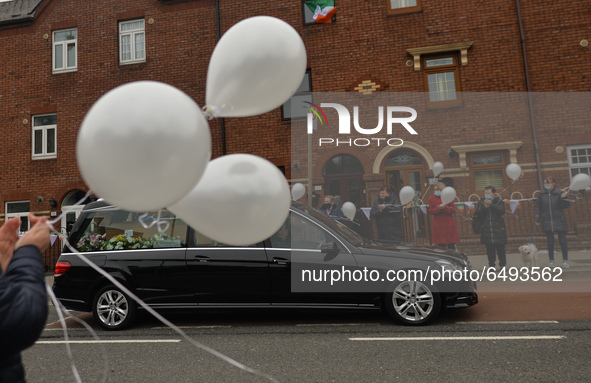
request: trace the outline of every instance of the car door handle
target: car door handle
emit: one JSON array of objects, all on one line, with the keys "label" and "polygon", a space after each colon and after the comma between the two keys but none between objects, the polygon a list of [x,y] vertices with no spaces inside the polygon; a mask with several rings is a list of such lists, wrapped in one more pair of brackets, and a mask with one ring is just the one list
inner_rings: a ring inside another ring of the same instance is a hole
[{"label": "car door handle", "polygon": [[209,262],[210,260],[210,258],[206,256],[195,255],[193,259],[199,262]]},{"label": "car door handle", "polygon": [[275,257],[274,259],[273,257],[273,263],[280,265],[286,265],[291,262],[287,259],[283,258],[279,258]]}]

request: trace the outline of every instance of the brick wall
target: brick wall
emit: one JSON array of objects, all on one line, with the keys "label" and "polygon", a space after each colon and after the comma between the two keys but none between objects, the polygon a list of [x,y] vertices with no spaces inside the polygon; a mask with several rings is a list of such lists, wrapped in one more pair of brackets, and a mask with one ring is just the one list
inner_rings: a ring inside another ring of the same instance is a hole
[{"label": "brick wall", "polygon": [[[86,112],[100,96],[120,84],[140,80],[155,80],[172,84],[188,94],[201,106],[205,103],[207,67],[217,39],[215,0],[172,1],[150,0],[130,0],[83,2],[68,0],[45,0],[39,7],[34,22],[23,26],[3,26],[0,30],[0,131],[1,135],[0,216],[4,213],[4,202],[12,200],[15,195],[30,196],[35,213],[48,213],[50,196],[61,202],[68,192],[75,189],[86,190],[76,165],[75,146],[77,131]],[[346,92],[365,79],[375,80],[390,92],[425,92],[423,72],[407,66],[409,48],[468,42],[474,43],[468,51],[468,65],[459,67],[459,78],[463,92],[523,92],[527,90],[516,3],[509,1],[464,1],[450,6],[446,2],[423,0],[423,12],[388,17],[385,0],[369,1],[338,0],[336,23],[303,26],[301,3],[294,1],[257,1],[241,2],[220,0],[220,29],[222,34],[241,19],[257,15],[271,15],[287,21],[301,34],[306,46],[313,90],[317,92]],[[585,2],[556,1],[549,4],[526,0],[520,1],[531,86],[534,92],[586,92],[590,90],[591,49],[581,47],[578,41],[589,36],[590,6]],[[511,190],[530,193],[538,188],[535,150],[528,108],[524,109],[510,114],[500,112],[485,121],[465,116],[466,105],[439,112],[438,118],[421,123],[418,137],[402,137],[425,149],[435,161],[441,161],[454,179],[458,194],[466,196],[472,193],[468,169],[460,169],[458,156],[447,157],[450,146],[489,142],[524,141],[516,156],[526,174]],[[263,115],[246,118],[225,118],[226,153],[247,152],[264,157],[287,169],[287,178],[305,178],[292,168],[291,122],[281,120],[281,110],[277,109]],[[557,177],[561,186],[568,183],[567,152],[556,152],[556,147],[591,142],[591,132],[585,114],[577,122],[565,117],[561,127],[546,123],[553,112],[552,106],[543,104],[536,109],[536,123],[540,157],[544,174]],[[146,20],[146,63],[119,65],[117,21],[137,17]],[[46,111],[56,112],[58,117],[57,159],[31,160],[31,116]],[[51,74],[51,30],[75,26],[78,30],[78,70],[73,73]],[[367,180],[372,178],[371,165],[379,150],[357,151],[347,147],[317,153],[314,178],[322,180],[322,165],[336,154],[354,154],[363,162]],[[222,155],[222,122],[218,119],[210,121],[213,158]],[[46,196],[44,202],[36,204],[36,195]],[[431,176],[430,169],[425,165],[425,177]],[[306,170],[306,160],[302,160],[300,170]]]}]

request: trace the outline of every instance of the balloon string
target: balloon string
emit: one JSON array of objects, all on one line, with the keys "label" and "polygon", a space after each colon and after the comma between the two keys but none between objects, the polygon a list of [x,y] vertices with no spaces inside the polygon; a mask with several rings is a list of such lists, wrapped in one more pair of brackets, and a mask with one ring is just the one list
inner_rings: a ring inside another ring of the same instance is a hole
[{"label": "balloon string", "polygon": [[501,191],[497,193],[499,194],[501,194],[505,191],[510,187],[525,174],[522,172],[519,177],[514,180],[506,187]]},{"label": "balloon string", "polygon": [[[89,324],[74,316],[70,315],[66,308],[59,301],[50,287],[46,282],[46,291],[50,297],[59,318],[60,324],[64,333],[66,352],[68,356],[74,377],[77,383],[82,383],[80,375],[73,358],[67,330],[67,325],[63,313],[68,313],[68,319],[72,319],[85,327],[88,332],[92,335],[95,340],[99,341],[101,340],[97,333],[92,328]],[[106,382],[108,369],[108,358],[105,346],[99,342],[102,353],[104,364],[102,383]]]},{"label": "balloon string", "polygon": [[80,205],[93,193],[90,189],[83,198],[82,198],[74,204],[67,207],[62,207],[62,213],[56,218],[48,222],[48,224],[52,225],[56,223],[62,219],[64,215],[65,215],[73,210],[73,208]]},{"label": "balloon string", "polygon": [[273,377],[269,375],[247,366],[229,357],[224,354],[197,341],[190,337],[179,328],[158,313],[124,286],[112,276],[103,270],[98,266],[92,262],[85,256],[72,246],[66,238],[64,241],[66,246],[79,258],[85,263],[107,279],[141,306],[161,322],[176,332],[196,347],[211,354],[240,369],[247,372],[264,378],[270,381],[279,383],[279,381]]}]

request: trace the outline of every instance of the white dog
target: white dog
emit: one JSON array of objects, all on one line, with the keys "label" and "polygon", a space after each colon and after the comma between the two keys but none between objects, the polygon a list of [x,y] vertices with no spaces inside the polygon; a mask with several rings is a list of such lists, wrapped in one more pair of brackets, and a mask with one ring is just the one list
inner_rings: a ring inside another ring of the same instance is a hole
[{"label": "white dog", "polygon": [[518,248],[521,254],[521,256],[525,266],[528,267],[537,266],[538,252],[538,250],[536,246],[532,243],[532,244],[523,245]]}]

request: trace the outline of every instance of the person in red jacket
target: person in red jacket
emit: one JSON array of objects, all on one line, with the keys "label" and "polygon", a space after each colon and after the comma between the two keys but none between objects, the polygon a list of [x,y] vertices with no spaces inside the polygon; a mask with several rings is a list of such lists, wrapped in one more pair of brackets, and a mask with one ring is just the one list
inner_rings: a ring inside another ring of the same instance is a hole
[{"label": "person in red jacket", "polygon": [[456,211],[455,204],[453,201],[446,205],[441,202],[441,192],[446,186],[443,182],[438,182],[434,187],[434,194],[428,200],[429,204],[428,213],[434,216],[431,231],[432,238],[431,243],[441,247],[452,249],[456,250],[456,243],[460,242],[457,226],[453,215]]},{"label": "person in red jacket", "polygon": [[15,217],[7,220],[0,228],[0,383],[25,383],[25,371],[21,361],[20,352],[34,344],[41,334],[47,318],[48,308],[42,256],[42,252],[50,247],[50,231],[45,218],[36,217],[32,214],[28,217],[32,225],[31,229],[19,239],[18,230],[21,224],[20,217]]}]

